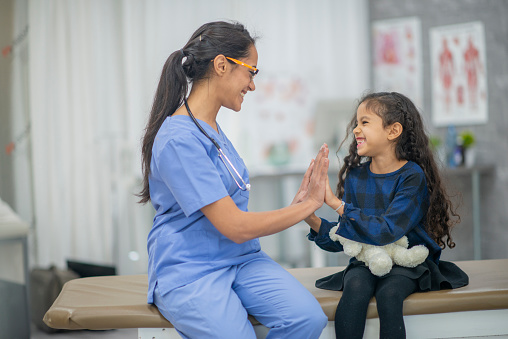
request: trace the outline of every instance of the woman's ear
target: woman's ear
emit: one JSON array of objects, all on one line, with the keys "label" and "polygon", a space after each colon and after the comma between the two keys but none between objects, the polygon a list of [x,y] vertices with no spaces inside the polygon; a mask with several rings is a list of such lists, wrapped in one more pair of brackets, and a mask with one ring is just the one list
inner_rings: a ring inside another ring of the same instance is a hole
[{"label": "woman's ear", "polygon": [[402,134],[403,130],[403,126],[398,122],[396,122],[386,128],[388,128],[388,139],[392,141],[393,140],[395,140]]},{"label": "woman's ear", "polygon": [[213,61],[214,65],[214,73],[219,76],[223,76],[226,72],[228,65],[227,61],[224,55],[220,54],[216,56]]}]

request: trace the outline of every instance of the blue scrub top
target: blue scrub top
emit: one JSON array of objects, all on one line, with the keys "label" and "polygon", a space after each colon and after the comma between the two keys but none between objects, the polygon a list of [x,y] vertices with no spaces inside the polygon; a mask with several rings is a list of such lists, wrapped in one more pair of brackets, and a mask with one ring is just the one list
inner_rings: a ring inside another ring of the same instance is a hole
[{"label": "blue scrub top", "polygon": [[[159,291],[163,295],[178,287],[188,284],[216,270],[233,265],[237,265],[259,256],[265,256],[260,250],[259,239],[254,239],[238,245],[221,234],[203,214],[201,208],[229,195],[241,211],[247,211],[249,192],[240,190],[218,156],[218,151],[209,139],[198,129],[189,116],[176,115],[167,118],[157,133],[153,146],[149,182],[151,200],[156,212],[147,243],[149,259],[148,274],[149,280],[148,303],[153,303],[153,293],[156,285],[160,286]],[[211,137],[215,139],[245,181],[249,183],[248,172],[243,161],[218,125],[219,134],[205,122],[198,120],[200,124]]]}]

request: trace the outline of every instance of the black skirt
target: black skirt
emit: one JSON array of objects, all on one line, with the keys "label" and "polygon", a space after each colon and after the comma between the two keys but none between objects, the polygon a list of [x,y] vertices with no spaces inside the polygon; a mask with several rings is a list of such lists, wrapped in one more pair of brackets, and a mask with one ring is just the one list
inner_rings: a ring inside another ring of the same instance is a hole
[{"label": "black skirt", "polygon": [[[427,257],[426,261],[414,268],[410,268],[394,265],[389,273],[381,277],[381,279],[394,275],[402,275],[418,281],[419,292],[434,291],[445,289],[452,289],[465,286],[469,283],[469,279],[466,273],[453,263],[445,261],[441,261],[437,264]],[[322,289],[338,291],[343,291],[343,285],[344,277],[352,267],[361,266],[366,266],[364,263],[353,258],[348,266],[343,271],[321,278],[316,281],[315,286]]]}]

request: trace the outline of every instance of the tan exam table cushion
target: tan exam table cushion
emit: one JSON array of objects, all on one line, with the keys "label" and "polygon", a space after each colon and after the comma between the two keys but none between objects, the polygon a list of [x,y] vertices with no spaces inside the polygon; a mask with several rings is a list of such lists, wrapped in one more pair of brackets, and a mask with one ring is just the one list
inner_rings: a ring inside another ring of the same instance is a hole
[{"label": "tan exam table cushion", "polygon": [[[146,303],[148,283],[147,275],[130,275],[83,278],[69,281],[64,286],[59,296],[44,317],[45,323],[50,327],[62,329],[87,329],[96,330],[126,328],[167,328],[173,326],[159,312],[155,306]],[[508,259],[498,259],[496,260],[462,261],[454,262],[469,275],[470,282],[468,286],[456,289],[412,294],[404,301],[404,314],[409,315],[503,309],[508,309]],[[292,274],[313,294],[320,303],[329,320],[333,321],[335,310],[342,293],[319,289],[314,286],[316,279],[338,272],[344,267],[325,267],[323,268],[301,268],[287,270]],[[367,318],[377,318],[376,299],[372,299],[369,305]],[[255,319],[251,317],[252,323],[257,323]]]}]

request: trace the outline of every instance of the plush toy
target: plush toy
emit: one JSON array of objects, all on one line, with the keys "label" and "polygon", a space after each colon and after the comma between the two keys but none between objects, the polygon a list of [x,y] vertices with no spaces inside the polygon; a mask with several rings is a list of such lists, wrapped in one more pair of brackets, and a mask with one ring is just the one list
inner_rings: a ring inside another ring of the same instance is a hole
[{"label": "plush toy", "polygon": [[341,237],[336,232],[339,226],[335,226],[330,231],[329,236],[334,241],[339,241],[343,246],[345,254],[365,263],[373,274],[377,276],[383,276],[390,272],[393,264],[405,267],[415,267],[424,262],[428,255],[428,250],[425,246],[421,245],[414,246],[408,249],[408,240],[406,236],[393,243],[382,246],[377,246],[361,243]]}]

